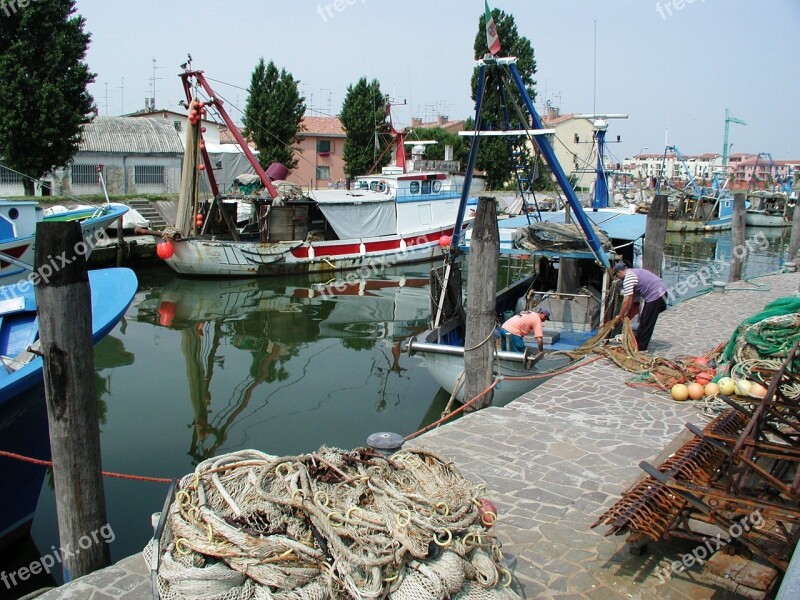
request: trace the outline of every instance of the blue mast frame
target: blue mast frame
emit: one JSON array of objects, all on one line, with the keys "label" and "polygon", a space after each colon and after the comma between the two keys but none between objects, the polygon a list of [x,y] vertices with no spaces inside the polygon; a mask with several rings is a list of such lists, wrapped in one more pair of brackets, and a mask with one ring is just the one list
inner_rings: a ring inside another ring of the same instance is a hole
[{"label": "blue mast frame", "polygon": [[[599,263],[608,269],[611,265],[600,241],[556,157],[553,149],[546,137],[540,135],[536,141],[545,160],[555,176],[558,184],[564,193],[590,249]],[[524,102],[533,122],[533,129],[544,129],[542,122],[534,106],[517,69],[515,57],[497,58],[487,57],[478,61],[479,69],[475,115],[475,132],[481,131],[481,117],[485,88],[487,65],[497,68],[507,65],[515,84]],[[465,212],[479,145],[480,135],[475,135],[472,139],[458,212],[451,245],[451,256],[457,252],[458,245]]]}]

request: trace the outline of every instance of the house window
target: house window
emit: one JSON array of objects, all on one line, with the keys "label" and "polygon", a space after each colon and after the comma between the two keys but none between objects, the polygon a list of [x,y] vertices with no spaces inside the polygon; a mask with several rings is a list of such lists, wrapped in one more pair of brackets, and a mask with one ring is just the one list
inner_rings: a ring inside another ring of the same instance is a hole
[{"label": "house window", "polygon": [[71,170],[71,183],[74,185],[99,185],[98,170],[98,165],[94,164],[73,164]]},{"label": "house window", "polygon": [[22,184],[22,178],[21,174],[15,172],[3,166],[0,166],[0,184]]},{"label": "house window", "polygon": [[173,125],[176,131],[180,132],[182,129],[182,122],[178,120],[174,121],[173,120]]},{"label": "house window", "polygon": [[317,153],[322,154],[330,154],[331,150],[331,144],[330,140],[317,140],[316,145],[317,149]]},{"label": "house window", "polygon": [[326,166],[316,166],[316,178],[319,180],[326,180],[330,179],[330,167]]},{"label": "house window", "polygon": [[134,168],[134,180],[136,185],[163,185],[165,180],[164,165],[136,165]]}]

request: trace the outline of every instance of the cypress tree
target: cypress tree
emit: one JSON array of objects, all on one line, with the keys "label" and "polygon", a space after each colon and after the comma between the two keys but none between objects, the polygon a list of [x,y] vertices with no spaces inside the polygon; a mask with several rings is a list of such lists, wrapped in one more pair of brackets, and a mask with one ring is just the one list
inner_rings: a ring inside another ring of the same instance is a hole
[{"label": "cypress tree", "polygon": [[366,174],[388,164],[391,155],[386,147],[390,143],[386,136],[390,132],[387,120],[387,101],[380,89],[380,84],[376,79],[369,83],[363,76],[355,85],[348,86],[340,117],[341,123],[347,134],[344,147],[345,171],[349,179]]},{"label": "cypress tree", "polygon": [[299,82],[283,68],[279,71],[272,60],[266,65],[262,57],[252,73],[249,94],[243,117],[244,135],[255,143],[259,162],[266,169],[272,162],[278,162],[290,169],[296,168],[298,162],[293,145],[298,142],[298,134],[301,130],[301,121],[306,109],[304,99],[298,89]]}]

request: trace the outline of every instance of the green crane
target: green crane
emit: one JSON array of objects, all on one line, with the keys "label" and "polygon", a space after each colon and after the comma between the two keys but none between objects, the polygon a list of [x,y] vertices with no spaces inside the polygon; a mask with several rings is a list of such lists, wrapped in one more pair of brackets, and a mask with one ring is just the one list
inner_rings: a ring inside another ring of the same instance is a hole
[{"label": "green crane", "polygon": [[747,125],[744,121],[730,115],[727,107],[725,110],[725,122],[724,145],[722,156],[722,163],[723,167],[727,167],[728,162],[729,142],[729,124],[732,123],[743,125]]}]

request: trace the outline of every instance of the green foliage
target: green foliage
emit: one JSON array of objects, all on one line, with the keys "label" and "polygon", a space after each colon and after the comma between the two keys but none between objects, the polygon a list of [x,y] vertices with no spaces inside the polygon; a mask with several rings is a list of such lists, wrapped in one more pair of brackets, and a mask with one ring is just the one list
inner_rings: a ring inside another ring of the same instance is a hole
[{"label": "green foliage", "polygon": [[350,178],[369,173],[388,164],[391,156],[387,148],[390,142],[387,138],[390,130],[387,120],[386,98],[381,91],[378,80],[368,83],[366,77],[362,77],[355,85],[348,86],[346,96],[343,103],[340,118],[343,127],[347,134],[344,147],[345,174]]},{"label": "green foliage", "polygon": [[[536,72],[536,64],[531,43],[526,37],[519,35],[514,17],[494,8],[492,14],[502,47],[497,57],[517,56],[517,68],[531,100],[535,101],[534,81],[533,77]],[[508,117],[504,116],[499,91],[499,81],[490,75],[487,81],[482,112],[482,129],[516,129],[521,127],[519,116],[514,108],[515,103],[521,110],[523,115],[527,113],[522,97],[513,85],[504,87],[504,91],[507,95],[510,109]],[[491,189],[501,188],[513,175],[514,162],[508,148],[508,139],[500,137],[481,138],[476,167],[486,173],[487,186]],[[487,54],[485,27],[485,14],[481,13],[478,30],[474,44],[474,55],[476,60]],[[471,87],[473,100],[477,99],[477,80],[478,72],[477,67],[473,74]]]},{"label": "green foliage", "polygon": [[[83,126],[91,120],[95,107],[87,87],[95,78],[84,61],[91,34],[84,32],[85,19],[75,13],[75,0],[41,0],[23,7],[18,4],[4,4],[10,14],[0,13],[0,155],[8,166],[33,178],[39,178],[56,168],[67,165],[78,149],[82,138]],[[27,178],[24,182],[26,196],[34,194],[34,181]]]},{"label": "green foliage", "polygon": [[265,168],[275,161],[291,169],[296,168],[298,162],[292,145],[298,143],[298,134],[301,129],[301,121],[306,109],[304,99],[298,89],[298,82],[284,69],[279,70],[271,60],[267,65],[261,57],[252,74],[249,94],[243,117],[244,135],[255,143],[257,150],[259,163]]},{"label": "green foliage", "polygon": [[465,138],[455,133],[449,132],[440,127],[433,127],[429,128],[415,127],[411,132],[407,134],[406,141],[410,142],[415,140],[436,141],[436,144],[426,146],[425,160],[444,160],[445,152],[445,146],[449,145],[453,147],[453,160],[459,161],[462,169],[465,168],[468,156],[469,148]]}]

